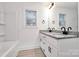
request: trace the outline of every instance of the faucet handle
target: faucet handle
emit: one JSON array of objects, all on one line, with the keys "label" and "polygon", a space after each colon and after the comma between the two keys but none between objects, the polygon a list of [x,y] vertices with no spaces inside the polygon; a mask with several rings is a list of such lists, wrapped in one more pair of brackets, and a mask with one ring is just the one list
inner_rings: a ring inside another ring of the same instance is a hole
[{"label": "faucet handle", "polygon": [[72,27],[68,27],[67,29],[69,32],[69,29],[72,30]]}]

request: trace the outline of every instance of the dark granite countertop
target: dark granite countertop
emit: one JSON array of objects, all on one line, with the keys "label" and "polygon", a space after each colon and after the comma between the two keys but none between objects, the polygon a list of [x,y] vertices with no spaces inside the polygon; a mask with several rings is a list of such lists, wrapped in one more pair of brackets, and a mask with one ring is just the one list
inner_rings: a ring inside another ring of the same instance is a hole
[{"label": "dark granite countertop", "polygon": [[[62,31],[57,31],[57,30],[50,32],[46,30],[40,30],[40,34],[41,33],[50,37],[57,39],[67,39],[74,38],[78,38],[79,37],[78,32],[71,32],[67,35],[73,35],[75,36],[70,36],[66,37],[68,36],[63,34],[62,35]],[[57,36],[58,35],[53,35],[50,33],[61,33]],[[60,37],[59,38],[59,36],[60,36]]]}]

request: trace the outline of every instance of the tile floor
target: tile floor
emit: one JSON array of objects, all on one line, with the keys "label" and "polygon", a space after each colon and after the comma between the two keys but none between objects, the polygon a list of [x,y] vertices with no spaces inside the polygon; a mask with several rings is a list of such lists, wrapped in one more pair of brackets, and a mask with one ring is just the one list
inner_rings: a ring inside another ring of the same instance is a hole
[{"label": "tile floor", "polygon": [[40,48],[36,48],[36,49],[24,50],[19,51],[17,55],[17,57],[45,57],[45,56]]}]

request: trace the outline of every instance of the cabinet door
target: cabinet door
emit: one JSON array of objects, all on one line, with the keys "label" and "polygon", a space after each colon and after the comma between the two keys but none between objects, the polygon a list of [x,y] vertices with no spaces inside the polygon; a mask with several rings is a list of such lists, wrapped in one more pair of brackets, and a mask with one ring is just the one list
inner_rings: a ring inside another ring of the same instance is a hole
[{"label": "cabinet door", "polygon": [[43,52],[46,56],[48,56],[47,53],[47,43],[44,39],[40,39],[40,46]]},{"label": "cabinet door", "polygon": [[51,57],[56,57],[57,55],[57,48],[53,47],[51,47]]},{"label": "cabinet door", "polygon": [[49,57],[51,56],[51,49],[48,42],[46,42],[46,56]]},{"label": "cabinet door", "polygon": [[59,40],[58,45],[59,49],[58,50],[58,55],[61,56],[67,57],[72,56],[79,56],[79,38],[71,38],[67,39]]},{"label": "cabinet door", "polygon": [[50,45],[55,46],[53,47],[57,48],[57,41],[58,43],[57,39],[47,36],[46,37],[46,42],[47,40],[49,44],[50,42]]},{"label": "cabinet door", "polygon": [[51,52],[52,54],[51,49],[51,48],[48,44],[47,49],[48,58],[49,57],[51,57]]},{"label": "cabinet door", "polygon": [[48,44],[48,48],[47,46],[48,51],[47,49],[48,55],[50,57],[56,57],[57,55],[57,48],[56,48],[52,45],[49,43]]}]

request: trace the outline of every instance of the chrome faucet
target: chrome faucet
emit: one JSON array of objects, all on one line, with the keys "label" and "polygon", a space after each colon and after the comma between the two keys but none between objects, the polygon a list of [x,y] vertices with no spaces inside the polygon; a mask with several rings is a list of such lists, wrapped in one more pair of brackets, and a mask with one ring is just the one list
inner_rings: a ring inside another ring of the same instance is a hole
[{"label": "chrome faucet", "polygon": [[61,27],[61,31],[63,28],[65,32],[66,30],[66,28],[65,27]]},{"label": "chrome faucet", "polygon": [[69,29],[72,30],[72,28],[70,27],[67,28],[67,31],[65,27],[61,27],[61,30],[64,29],[64,31],[62,31],[64,35],[65,33],[67,35],[69,33]]}]

